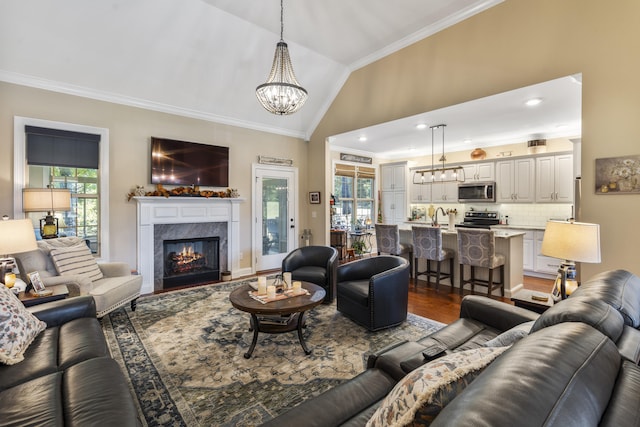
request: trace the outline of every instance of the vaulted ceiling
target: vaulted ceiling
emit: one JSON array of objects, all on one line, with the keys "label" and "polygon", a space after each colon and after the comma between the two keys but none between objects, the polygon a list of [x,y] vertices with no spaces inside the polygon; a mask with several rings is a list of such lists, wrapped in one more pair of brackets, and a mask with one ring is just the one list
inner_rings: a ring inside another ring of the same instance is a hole
[{"label": "vaulted ceiling", "polygon": [[288,43],[296,76],[301,84],[309,93],[309,99],[300,111],[290,116],[275,116],[265,111],[256,100],[254,88],[266,80],[271,67],[275,46],[280,38],[280,1],[274,0],[1,0],[0,9],[0,80],[35,87],[302,138],[309,137],[351,72],[393,52],[497,4],[503,0],[287,0],[284,4],[284,41]]}]

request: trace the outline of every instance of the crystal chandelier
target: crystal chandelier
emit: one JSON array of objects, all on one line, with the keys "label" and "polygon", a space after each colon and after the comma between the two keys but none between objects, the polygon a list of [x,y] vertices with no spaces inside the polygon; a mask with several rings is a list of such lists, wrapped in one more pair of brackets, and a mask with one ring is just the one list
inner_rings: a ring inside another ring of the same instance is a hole
[{"label": "crystal chandelier", "polygon": [[256,95],[259,101],[266,110],[274,114],[281,115],[286,115],[294,113],[302,107],[308,96],[307,91],[301,87],[296,78],[294,73],[289,54],[287,45],[283,40],[283,0],[281,0],[281,35],[280,40],[277,44],[272,68],[266,83],[259,85],[256,89]]}]

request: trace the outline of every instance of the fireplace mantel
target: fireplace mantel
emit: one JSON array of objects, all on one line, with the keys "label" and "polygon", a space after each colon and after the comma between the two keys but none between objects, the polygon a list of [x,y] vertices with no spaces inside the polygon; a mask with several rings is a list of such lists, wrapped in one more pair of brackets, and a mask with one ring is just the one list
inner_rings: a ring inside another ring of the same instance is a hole
[{"label": "fireplace mantel", "polygon": [[227,222],[228,243],[227,248],[227,269],[231,271],[233,278],[239,274],[240,249],[239,240],[239,205],[246,199],[238,198],[171,197],[134,197],[137,205],[137,270],[143,277],[142,294],[154,293],[154,225],[159,224],[172,224],[222,222]]}]

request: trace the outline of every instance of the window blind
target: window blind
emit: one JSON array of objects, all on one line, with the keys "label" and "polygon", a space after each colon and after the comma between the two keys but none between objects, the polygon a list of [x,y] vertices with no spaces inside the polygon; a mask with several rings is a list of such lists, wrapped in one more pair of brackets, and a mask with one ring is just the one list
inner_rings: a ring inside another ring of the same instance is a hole
[{"label": "window blind", "polygon": [[100,135],[31,126],[25,126],[26,140],[27,163],[31,165],[67,167],[99,169],[99,151]]},{"label": "window blind", "polygon": [[369,167],[364,167],[351,165],[341,164],[336,164],[335,169],[335,176],[343,176],[363,178],[375,179],[375,168]]}]

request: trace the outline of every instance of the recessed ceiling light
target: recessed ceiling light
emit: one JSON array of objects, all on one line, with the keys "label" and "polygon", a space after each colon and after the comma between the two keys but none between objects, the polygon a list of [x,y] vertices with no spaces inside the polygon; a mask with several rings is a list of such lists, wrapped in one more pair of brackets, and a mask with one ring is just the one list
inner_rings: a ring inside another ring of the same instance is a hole
[{"label": "recessed ceiling light", "polygon": [[360,136],[358,139],[358,141],[363,142],[367,141],[367,137],[365,136]]},{"label": "recessed ceiling light", "polygon": [[416,125],[416,128],[420,130],[424,129],[428,126],[426,124],[422,123]]},{"label": "recessed ceiling light", "polygon": [[533,98],[526,101],[525,104],[530,107],[539,105],[542,101],[542,99],[540,98]]},{"label": "recessed ceiling light", "polygon": [[465,139],[462,141],[466,144],[470,143],[473,141],[470,139]]}]

